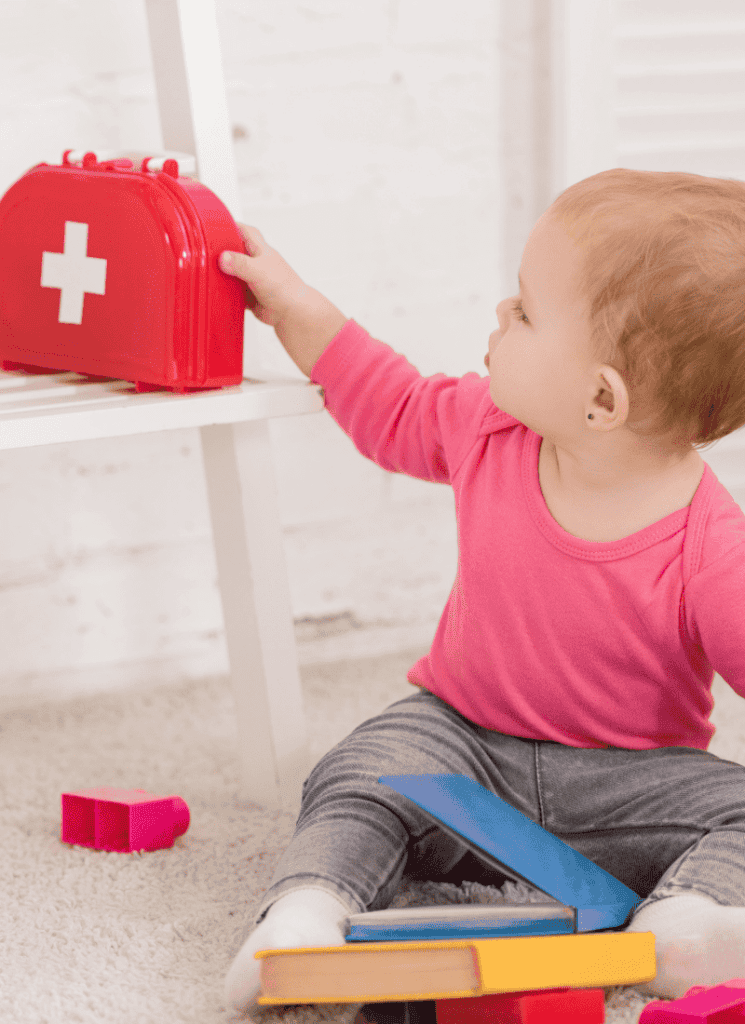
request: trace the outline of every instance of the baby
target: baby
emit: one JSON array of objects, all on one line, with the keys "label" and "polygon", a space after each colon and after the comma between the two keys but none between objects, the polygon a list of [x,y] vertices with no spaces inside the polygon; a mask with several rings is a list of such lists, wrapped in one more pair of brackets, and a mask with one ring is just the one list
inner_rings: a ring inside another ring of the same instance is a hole
[{"label": "baby", "polygon": [[258,949],[344,944],[343,919],[351,913],[386,908],[406,877],[501,884],[505,880],[377,779],[384,774],[456,773],[475,779],[631,887],[642,899],[624,929],[655,933],[658,972],[647,993],[673,999],[695,984],[715,984],[745,974],[745,768],[708,752],[714,671],[745,697],[745,516],[697,451],[745,424],[745,183],[690,175],[614,169],[579,182],[562,193],[535,225],[521,259],[519,296],[501,301],[485,359],[489,376],[426,377],[301,280],[255,228],[241,226],[247,254],[222,254],[222,269],[246,281],[253,315],[271,326],[298,368],[324,388],[327,409],[364,455],[386,469],[454,487],[460,550],[456,579],[429,652],[407,674],[416,691],[358,727],[322,759],[306,779],[296,831],[225,981],[229,1007],[250,1013],[259,989]]}]

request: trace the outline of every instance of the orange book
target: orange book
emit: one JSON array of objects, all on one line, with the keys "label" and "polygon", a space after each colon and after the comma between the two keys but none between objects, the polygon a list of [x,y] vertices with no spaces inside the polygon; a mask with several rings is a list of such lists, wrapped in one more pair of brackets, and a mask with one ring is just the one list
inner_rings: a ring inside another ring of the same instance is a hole
[{"label": "orange book", "polygon": [[261,994],[256,1002],[261,1005],[302,1003],[371,1002],[451,999],[496,993],[558,988],[599,988],[640,983],[654,979],[656,972],[654,933],[598,932],[581,934],[412,942],[349,943],[343,946],[266,950],[254,954],[261,962]]}]

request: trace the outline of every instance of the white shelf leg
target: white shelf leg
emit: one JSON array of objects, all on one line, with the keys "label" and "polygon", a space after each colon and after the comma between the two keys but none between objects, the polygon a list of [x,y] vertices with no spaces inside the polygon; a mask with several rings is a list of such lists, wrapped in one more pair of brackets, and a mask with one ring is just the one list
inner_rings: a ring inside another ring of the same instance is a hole
[{"label": "white shelf leg", "polygon": [[202,447],[237,717],[238,747],[243,769],[245,797],[261,805],[299,810],[302,783],[309,769],[306,726],[298,666],[290,595],[267,420],[201,427]]}]

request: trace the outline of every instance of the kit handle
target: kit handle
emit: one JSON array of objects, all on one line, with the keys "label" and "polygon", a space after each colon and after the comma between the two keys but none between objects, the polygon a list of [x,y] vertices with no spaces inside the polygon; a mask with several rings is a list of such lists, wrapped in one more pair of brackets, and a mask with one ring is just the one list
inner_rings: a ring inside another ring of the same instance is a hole
[{"label": "kit handle", "polygon": [[[137,165],[139,170],[153,172],[165,171],[176,177],[180,175],[196,177],[196,159],[194,155],[173,151],[167,151],[151,156],[145,151],[103,150],[99,151],[77,150],[66,150],[63,154],[63,166],[86,166],[86,159],[90,168],[103,164],[107,164],[124,169]],[[174,173],[173,162],[177,165]],[[169,167],[164,166],[171,160]]]}]

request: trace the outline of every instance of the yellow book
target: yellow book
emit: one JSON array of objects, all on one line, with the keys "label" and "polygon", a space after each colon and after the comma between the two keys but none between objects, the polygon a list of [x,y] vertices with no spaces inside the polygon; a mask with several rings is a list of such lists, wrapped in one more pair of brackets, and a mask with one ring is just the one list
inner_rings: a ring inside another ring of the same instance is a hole
[{"label": "yellow book", "polygon": [[349,943],[343,946],[266,950],[254,954],[261,962],[261,994],[256,1002],[261,1005],[303,1003],[372,1002],[444,999],[562,987],[595,988],[643,983],[656,976],[655,933],[598,932],[594,933],[415,942]]}]

